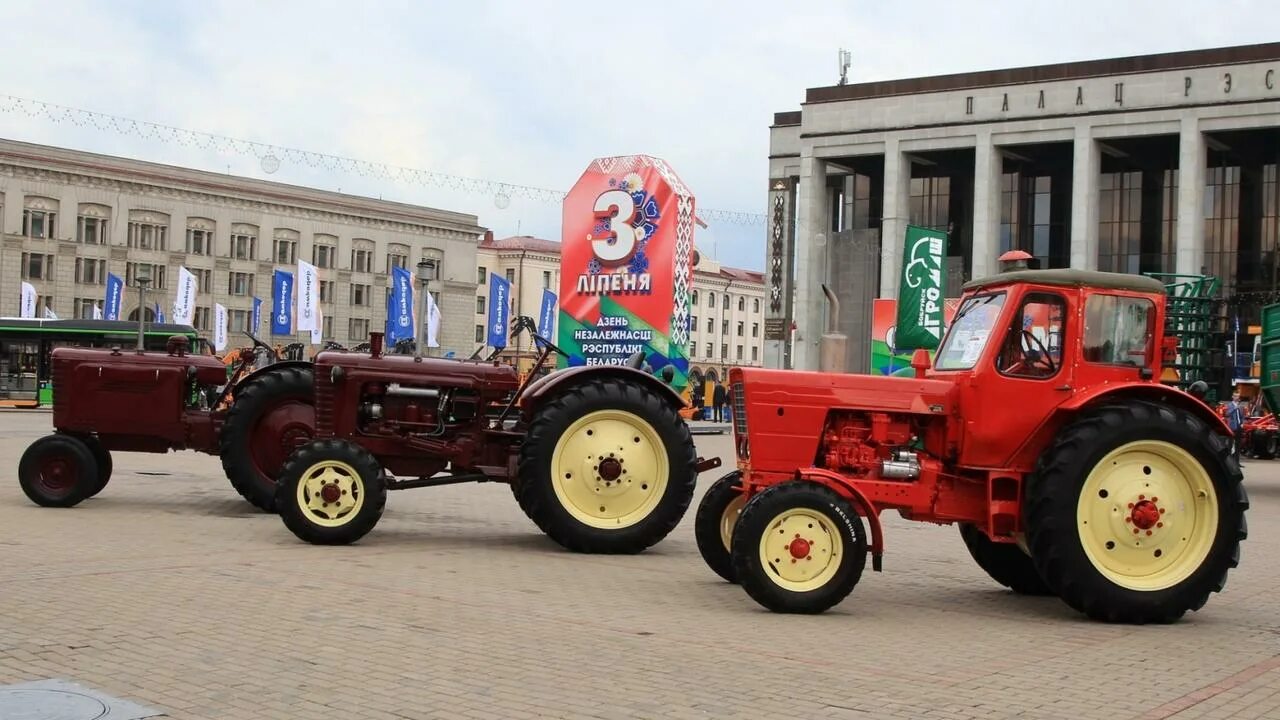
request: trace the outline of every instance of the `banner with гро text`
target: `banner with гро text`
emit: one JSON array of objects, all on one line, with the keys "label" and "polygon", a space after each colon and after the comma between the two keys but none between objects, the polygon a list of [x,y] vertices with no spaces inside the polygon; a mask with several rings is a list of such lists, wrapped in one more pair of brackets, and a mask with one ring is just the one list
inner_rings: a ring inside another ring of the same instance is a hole
[{"label": "banner with \u0433\u0440\u043e text", "polygon": [[895,350],[936,349],[940,343],[944,327],[945,263],[947,252],[947,236],[945,232],[909,225],[906,230],[903,257],[903,266],[899,289],[897,321],[894,342]]}]

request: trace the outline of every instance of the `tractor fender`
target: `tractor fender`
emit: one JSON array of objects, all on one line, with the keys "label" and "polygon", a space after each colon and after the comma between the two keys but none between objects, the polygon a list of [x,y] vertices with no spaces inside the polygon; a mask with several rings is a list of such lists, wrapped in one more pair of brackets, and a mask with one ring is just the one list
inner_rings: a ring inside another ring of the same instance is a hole
[{"label": "tractor fender", "polygon": [[677,410],[685,408],[686,403],[679,393],[653,375],[631,367],[616,365],[602,365],[600,366],[577,366],[553,372],[530,383],[521,398],[521,410],[526,413],[530,412],[557,389],[565,386],[600,377],[617,378],[638,384],[668,401]]},{"label": "tractor fender", "polygon": [[241,379],[232,390],[232,398],[236,397],[243,386],[249,381],[268,372],[284,368],[292,367],[302,369],[309,369],[313,367],[313,363],[308,361],[280,361],[255,370]]},{"label": "tractor fender", "polygon": [[881,570],[884,547],[882,525],[878,514],[873,505],[860,490],[841,475],[825,469],[811,467],[797,471],[798,479],[817,483],[830,489],[853,503],[868,523],[871,541],[870,548],[873,570],[877,572]]}]

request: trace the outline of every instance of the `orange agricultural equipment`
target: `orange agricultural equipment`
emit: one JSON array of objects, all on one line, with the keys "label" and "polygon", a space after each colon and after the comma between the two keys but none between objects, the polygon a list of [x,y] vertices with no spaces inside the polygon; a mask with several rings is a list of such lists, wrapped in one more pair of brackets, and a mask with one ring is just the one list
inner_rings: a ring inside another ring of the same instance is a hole
[{"label": "orange agricultural equipment", "polygon": [[846,598],[859,580],[869,553],[878,571],[886,545],[879,514],[892,509],[907,519],[956,525],[972,557],[994,580],[1020,594],[1053,594],[1092,618],[1115,622],[1170,622],[1203,605],[1237,563],[1248,503],[1227,427],[1211,408],[1187,393],[1160,383],[1164,350],[1165,288],[1159,281],[1141,276],[1069,270],[1018,270],[965,284],[961,304],[931,366],[927,351],[916,351],[913,378],[742,368],[730,370],[737,468],[707,491],[694,524],[700,550],[709,566],[772,611],[821,613]]}]

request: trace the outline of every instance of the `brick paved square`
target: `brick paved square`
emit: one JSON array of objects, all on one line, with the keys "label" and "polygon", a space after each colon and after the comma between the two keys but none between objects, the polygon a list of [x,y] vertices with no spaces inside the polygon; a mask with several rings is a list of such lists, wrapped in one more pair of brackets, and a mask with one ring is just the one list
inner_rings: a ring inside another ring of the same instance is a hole
[{"label": "brick paved square", "polygon": [[[8,471],[0,488],[0,685],[59,677],[186,719],[429,718],[1017,718],[1280,718],[1280,478],[1280,461],[1248,461],[1245,476],[1252,504],[1240,568],[1203,610],[1165,627],[1110,626],[1089,622],[1054,598],[1018,598],[989,580],[970,560],[954,528],[907,523],[886,514],[885,573],[868,573],[845,603],[817,618],[768,614],[704,567],[692,539],[693,511],[669,539],[638,557],[583,556],[561,551],[523,517],[504,485],[465,485],[391,493],[383,522],[362,542],[352,547],[313,547],[297,541],[275,517],[254,511],[229,487],[216,458],[189,453],[162,455],[116,454],[114,479],[100,496],[68,510],[38,508],[23,496],[15,480],[18,458],[29,442],[49,431],[49,414],[0,412],[0,457]],[[699,437],[700,454],[731,457],[728,437]]]}]

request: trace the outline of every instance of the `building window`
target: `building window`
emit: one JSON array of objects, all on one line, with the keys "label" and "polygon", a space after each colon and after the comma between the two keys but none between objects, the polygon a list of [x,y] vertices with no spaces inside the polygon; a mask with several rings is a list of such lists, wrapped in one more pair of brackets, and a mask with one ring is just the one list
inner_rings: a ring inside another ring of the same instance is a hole
[{"label": "building window", "polygon": [[409,253],[409,247],[397,244],[389,247],[387,259],[387,272],[391,272],[391,268],[406,268],[408,263]]},{"label": "building window", "polygon": [[487,268],[483,266],[479,266],[477,270],[477,284],[482,285],[486,284],[487,280]]},{"label": "building window", "polygon": [[104,285],[106,273],[106,259],[76,258],[75,265],[75,282],[79,284]]},{"label": "building window", "polygon": [[720,358],[723,360],[728,358],[729,354],[728,347],[729,347],[727,343],[723,343],[725,344],[721,344],[721,353]]},{"label": "building window", "polygon": [[195,307],[193,315],[193,327],[202,331],[209,331],[211,328],[210,315],[211,317],[211,311],[209,307]]},{"label": "building window", "polygon": [[136,281],[139,275],[139,271],[141,268],[150,280],[148,290],[160,290],[165,288],[165,274],[166,266],[157,264],[128,262],[126,266],[126,274],[125,281],[128,286],[132,287],[136,286]]},{"label": "building window", "polygon": [[708,307],[715,309],[715,293],[708,293]]},{"label": "building window", "polygon": [[542,275],[543,279],[543,289],[550,289],[552,280],[552,273],[549,271],[543,271]]},{"label": "building window", "polygon": [[745,323],[742,321],[738,321],[736,328],[737,332],[736,334],[740,337],[744,335],[745,329]]},{"label": "building window", "polygon": [[698,319],[696,315],[690,315],[690,325],[691,331],[696,331],[698,324]]},{"label": "building window", "polygon": [[242,272],[229,272],[228,293],[234,296],[244,296],[253,294],[253,274]]},{"label": "building window", "polygon": [[186,253],[201,256],[211,256],[213,252],[214,235],[211,230],[192,228],[188,228],[186,234]]},{"label": "building window", "polygon": [[696,307],[699,299],[699,295],[697,290],[694,290],[691,294],[691,305]]},{"label": "building window", "polygon": [[708,317],[706,321],[706,332],[710,333],[714,332],[714,318]]},{"label": "building window", "polygon": [[127,247],[142,250],[155,250],[162,251],[167,249],[167,234],[168,226],[164,224],[136,221],[132,221],[128,223],[127,236]]},{"label": "building window", "polygon": [[330,245],[317,244],[313,246],[313,259],[312,263],[318,268],[328,269],[333,267],[333,261],[336,249]]},{"label": "building window", "polygon": [[228,332],[230,333],[246,331],[256,333],[256,328],[249,327],[253,316],[250,311],[242,310],[229,310],[228,315]]},{"label": "building window", "polygon": [[355,272],[368,273],[372,272],[372,258],[374,251],[372,242],[365,240],[356,240],[352,250],[351,268]]},{"label": "building window", "polygon": [[713,343],[706,343],[706,355],[707,359],[711,359],[713,356]]},{"label": "building window", "polygon": [[753,301],[753,313],[760,313],[760,299],[756,297]]},{"label": "building window", "polygon": [[49,317],[53,314],[56,314],[54,310],[55,301],[53,296],[38,295],[36,303],[36,318],[43,318]]},{"label": "building window", "polygon": [[78,319],[93,319],[98,300],[91,298],[76,298],[74,301],[73,316]]},{"label": "building window", "polygon": [[196,277],[199,292],[203,293],[207,293],[211,292],[213,273],[212,269],[204,269],[196,268],[188,270]]},{"label": "building window", "polygon": [[85,244],[105,244],[106,240],[106,219],[102,218],[81,215],[78,219],[77,232],[77,242]]},{"label": "building window", "polygon": [[753,363],[758,362],[758,352],[759,348],[754,346],[751,349],[751,360]]},{"label": "building window", "polygon": [[371,297],[371,286],[363,284],[352,284],[350,287],[350,304],[353,306],[369,306]]},{"label": "building window", "polygon": [[23,253],[21,263],[22,272],[21,277],[25,279],[48,280],[53,280],[53,266],[54,256],[50,254]]},{"label": "building window", "polygon": [[741,362],[744,358],[744,345],[736,345],[736,360]]},{"label": "building window", "polygon": [[752,323],[752,337],[755,338],[759,337],[759,323]]},{"label": "building window", "polygon": [[745,311],[745,297],[740,296],[738,300],[737,307],[738,311]]},{"label": "building window", "polygon": [[697,344],[696,342],[690,342],[689,349],[689,353],[690,359],[696,358],[696,354]]},{"label": "building window", "polygon": [[293,239],[276,237],[274,240],[273,259],[277,264],[290,265],[296,263],[297,241]]},{"label": "building window", "polygon": [[1240,187],[1241,170],[1239,166],[1223,164],[1226,160],[1220,159],[1215,163],[1212,156],[1221,155],[1215,152],[1211,154],[1211,164],[1206,170],[1206,184],[1204,204],[1205,214],[1204,264],[1207,268],[1207,274],[1221,278],[1224,296],[1229,296],[1235,288],[1238,270]]},{"label": "building window", "polygon": [[729,333],[729,319],[723,319],[721,325],[721,333],[727,336]]},{"label": "building window", "polygon": [[367,338],[369,335],[369,320],[365,318],[351,318],[349,321],[349,327],[348,338]]},{"label": "building window", "polygon": [[1098,269],[1102,271],[1129,273],[1138,273],[1142,264],[1141,258],[1142,173],[1138,171],[1103,173],[1099,178],[1099,226]]},{"label": "building window", "polygon": [[229,257],[241,260],[252,260],[256,259],[256,236],[244,234],[232,234],[230,240],[230,246]]},{"label": "building window", "polygon": [[330,280],[323,280],[319,282],[319,289],[320,301],[324,303],[330,303],[334,302],[334,281]]},{"label": "building window", "polygon": [[50,239],[54,237],[56,213],[47,210],[23,209],[23,227],[22,234],[27,237],[35,239]]},{"label": "building window", "polygon": [[485,314],[486,304],[486,298],[482,296],[476,296],[476,313],[481,315]]},{"label": "building window", "polygon": [[919,177],[910,179],[910,220],[912,224],[937,230],[946,230],[949,222],[950,202],[950,177]]},{"label": "building window", "polygon": [[485,325],[476,324],[475,327],[475,336],[474,338],[475,342],[482,343],[486,341],[485,332]]},{"label": "building window", "polygon": [[726,311],[730,309],[730,296],[726,293],[722,298],[722,308]]},{"label": "building window", "polygon": [[515,284],[515,270],[512,268],[508,268],[505,272],[506,281],[510,284]]}]

